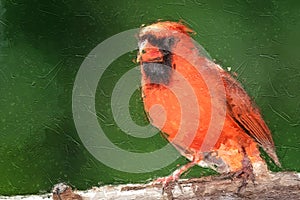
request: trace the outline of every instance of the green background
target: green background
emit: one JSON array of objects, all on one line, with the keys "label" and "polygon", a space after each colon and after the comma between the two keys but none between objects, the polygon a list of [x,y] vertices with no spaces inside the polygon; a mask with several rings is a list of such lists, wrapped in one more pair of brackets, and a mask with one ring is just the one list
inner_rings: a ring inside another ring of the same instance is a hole
[{"label": "green background", "polygon": [[[98,1],[94,0],[74,1],[0,0],[0,178],[0,194],[7,195],[44,192],[49,191],[53,184],[64,181],[79,189],[85,189],[96,185],[136,182],[144,182],[148,179],[167,175],[173,171],[178,163],[187,163],[183,157],[166,168],[150,173],[133,174],[117,171],[106,166],[92,157],[82,144],[77,134],[72,117],[72,88],[76,73],[85,57],[91,50],[104,40],[120,32],[154,22],[160,19],[177,21],[182,19],[197,33],[194,37],[210,54],[213,59],[224,67],[231,67],[250,94],[261,108],[264,117],[272,131],[278,154],[284,170],[300,170],[299,149],[300,139],[299,133],[300,117],[300,11],[300,1],[210,1],[195,0],[191,1],[138,1],[134,0],[124,1]],[[111,140],[122,148],[138,152],[151,151],[163,146],[166,142],[159,134],[149,139],[135,139],[124,134],[114,123],[110,105],[110,97],[115,83],[127,71],[137,65],[131,61],[135,58],[136,52],[129,52],[112,63],[101,79],[97,92],[96,105],[100,123]],[[130,111],[133,119],[139,124],[148,124],[143,111],[139,91],[136,91],[130,100]],[[185,177],[212,174],[211,170],[195,167]],[[279,170],[271,162],[271,170]]]}]

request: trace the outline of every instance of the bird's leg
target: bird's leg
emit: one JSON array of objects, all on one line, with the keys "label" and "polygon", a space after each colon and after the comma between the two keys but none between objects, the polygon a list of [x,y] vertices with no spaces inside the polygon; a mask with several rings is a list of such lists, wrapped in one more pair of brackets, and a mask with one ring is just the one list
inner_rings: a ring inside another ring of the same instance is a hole
[{"label": "bird's leg", "polygon": [[164,192],[164,189],[172,182],[177,182],[181,175],[185,172],[190,168],[197,164],[196,160],[194,158],[193,161],[192,161],[188,163],[176,170],[170,175],[166,177],[159,178],[154,181],[153,180],[153,185],[161,184]]},{"label": "bird's leg", "polygon": [[242,178],[242,183],[239,187],[237,192],[240,193],[240,191],[246,187],[248,183],[249,180],[251,180],[254,184],[255,180],[255,176],[253,171],[253,167],[249,158],[246,153],[244,149],[243,148],[244,157],[243,155],[242,164],[242,169],[234,173],[234,177],[237,178]]}]

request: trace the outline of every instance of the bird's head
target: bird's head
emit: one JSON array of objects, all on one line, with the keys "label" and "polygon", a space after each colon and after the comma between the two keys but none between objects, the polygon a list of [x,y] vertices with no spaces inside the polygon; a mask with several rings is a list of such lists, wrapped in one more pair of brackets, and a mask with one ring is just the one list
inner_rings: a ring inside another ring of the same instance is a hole
[{"label": "bird's head", "polygon": [[137,61],[141,63],[142,68],[142,72],[149,81],[154,84],[163,84],[167,85],[169,83],[171,74],[175,67],[175,63],[172,62],[173,52],[177,45],[184,42],[186,38],[189,38],[189,33],[194,32],[186,26],[181,23],[166,21],[164,22],[158,22],[151,25],[145,27],[141,29],[138,36],[139,42],[138,41],[139,50],[138,54]]}]

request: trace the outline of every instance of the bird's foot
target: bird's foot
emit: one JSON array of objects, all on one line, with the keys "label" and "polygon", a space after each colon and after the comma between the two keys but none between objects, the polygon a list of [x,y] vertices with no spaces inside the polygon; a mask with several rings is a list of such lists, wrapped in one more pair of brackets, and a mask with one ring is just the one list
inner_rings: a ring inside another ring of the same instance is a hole
[{"label": "bird's foot", "polygon": [[174,171],[170,176],[159,178],[154,181],[153,181],[152,185],[162,185],[162,193],[164,193],[166,188],[173,183],[177,183],[180,190],[182,191],[180,184],[178,184],[178,181],[181,175],[190,168],[194,166],[197,163],[193,161],[189,163],[188,163],[180,168]]},{"label": "bird's foot", "polygon": [[242,169],[238,171],[234,172],[233,177],[234,178],[240,178],[242,179],[242,183],[241,186],[238,187],[237,193],[239,193],[244,189],[245,189],[249,182],[249,179],[254,185],[255,183],[255,175],[253,169],[253,167],[248,157],[244,157],[243,161],[242,162]]},{"label": "bird's foot", "polygon": [[222,180],[226,179],[228,179],[232,180],[232,181],[237,179],[242,180],[241,185],[238,187],[237,192],[238,193],[242,192],[243,189],[244,191],[250,180],[254,185],[255,183],[255,176],[252,164],[249,158],[245,155],[242,161],[242,167],[240,170],[227,173],[228,174],[223,174],[217,178]]},{"label": "bird's foot", "polygon": [[234,178],[240,178],[242,179],[242,183],[241,184],[238,188],[237,193],[239,193],[243,190],[245,189],[249,182],[250,180],[254,185],[255,183],[255,175],[253,174],[253,170],[252,172],[250,171],[244,171],[242,168],[242,170],[237,172],[234,174]]},{"label": "bird's foot", "polygon": [[175,171],[170,175],[165,177],[157,178],[157,179],[153,181],[152,185],[162,185],[162,193],[166,192],[165,191],[168,187],[169,186],[173,184],[171,183],[177,183],[179,187],[182,191],[181,185],[180,187],[180,184],[178,184],[178,181],[180,177],[183,172],[179,171],[181,170],[179,169]]}]

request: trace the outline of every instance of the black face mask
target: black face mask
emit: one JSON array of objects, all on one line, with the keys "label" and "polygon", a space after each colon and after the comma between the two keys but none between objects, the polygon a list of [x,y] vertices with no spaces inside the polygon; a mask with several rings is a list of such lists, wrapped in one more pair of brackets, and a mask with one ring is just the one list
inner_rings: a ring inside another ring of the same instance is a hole
[{"label": "black face mask", "polygon": [[151,84],[163,84],[167,85],[169,83],[172,70],[171,66],[166,65],[162,63],[150,62],[146,63],[142,63],[144,64],[142,66],[146,76],[150,81]]},{"label": "black face mask", "polygon": [[167,38],[161,38],[157,39],[154,35],[148,34],[139,39],[142,41],[147,39],[150,44],[158,48],[163,55],[163,61],[161,62],[143,62],[142,67],[144,71],[146,76],[150,81],[151,84],[163,84],[167,85],[169,83],[172,72],[172,54],[170,50],[174,43],[174,38],[171,37]]}]

